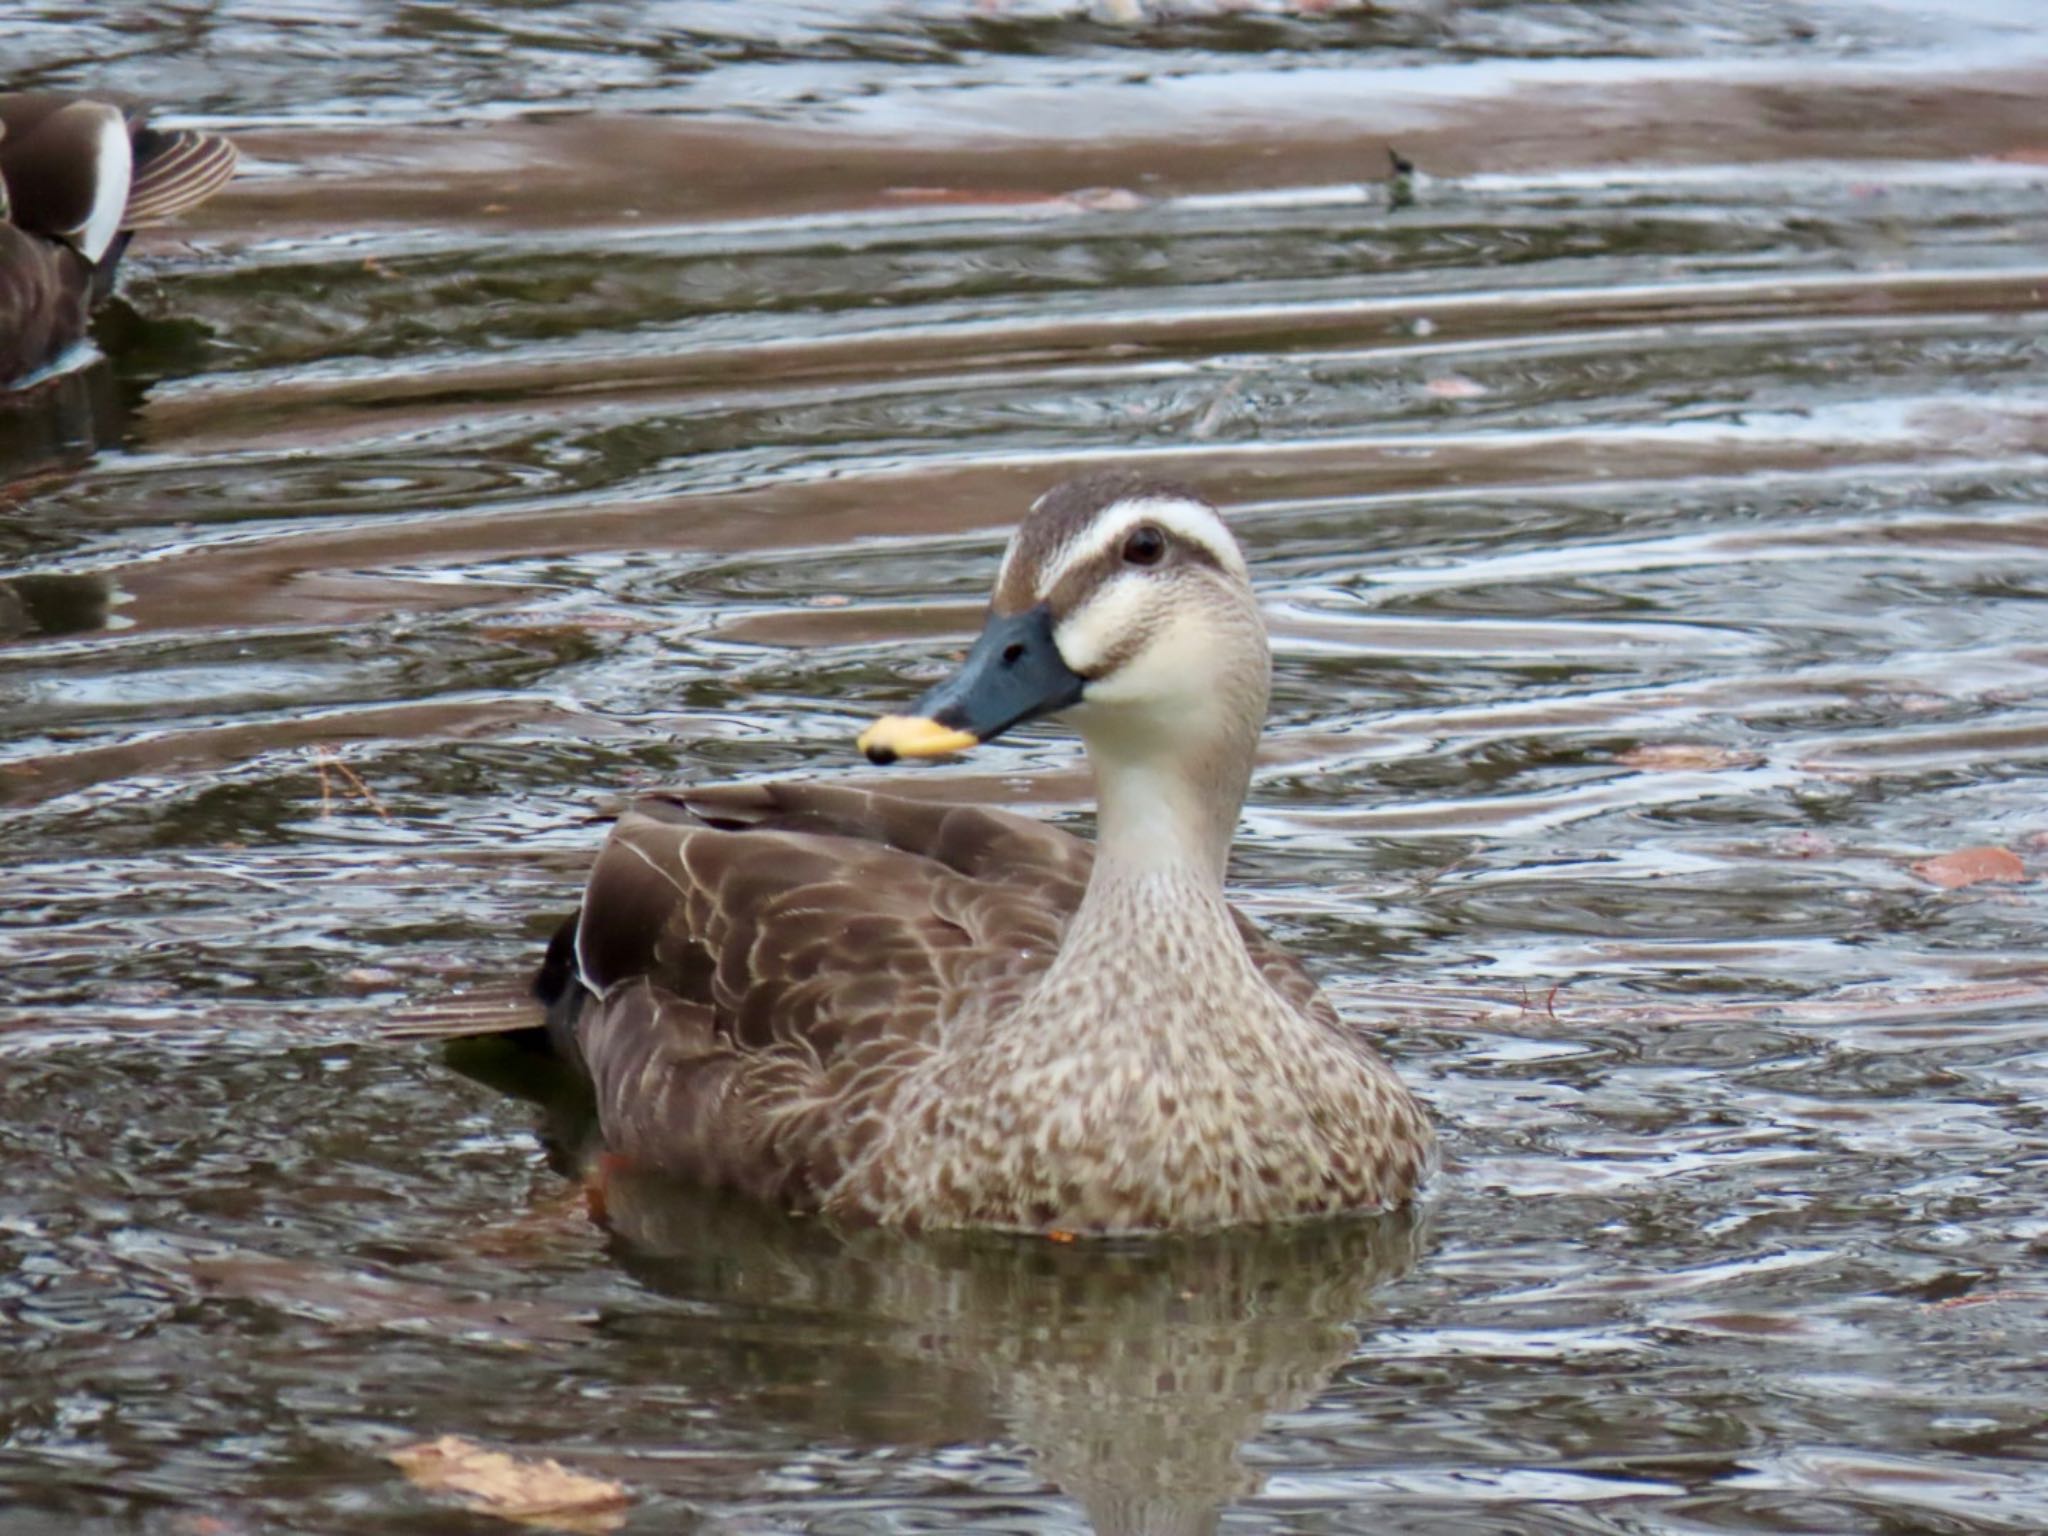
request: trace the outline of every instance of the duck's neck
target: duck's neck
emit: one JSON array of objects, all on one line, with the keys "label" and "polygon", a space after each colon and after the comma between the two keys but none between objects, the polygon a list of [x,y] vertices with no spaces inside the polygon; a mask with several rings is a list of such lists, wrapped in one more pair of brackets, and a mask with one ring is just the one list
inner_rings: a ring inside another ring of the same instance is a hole
[{"label": "duck's neck", "polygon": [[1242,789],[1211,800],[1180,777],[1141,765],[1103,765],[1097,771],[1098,805],[1096,861],[1090,887],[1139,880],[1163,880],[1175,884],[1192,884],[1221,895]]},{"label": "duck's neck", "polygon": [[1195,882],[1221,896],[1228,857],[1249,779],[1255,738],[1223,737],[1171,755],[1159,750],[1157,734],[1149,727],[1130,729],[1118,721],[1110,728],[1087,731],[1089,757],[1094,771],[1098,805],[1097,855],[1092,886],[1137,878],[1171,876],[1174,884]]},{"label": "duck's neck", "polygon": [[1226,865],[1250,771],[1249,744],[1219,743],[1211,750],[1163,756],[1149,730],[1136,740],[1091,731],[1087,737],[1098,797],[1097,849],[1093,872],[1061,957],[1061,965],[1162,978],[1185,975],[1194,958],[1239,949],[1224,894]]},{"label": "duck's neck", "polygon": [[1031,1051],[1065,1060],[1152,1061],[1163,1048],[1177,1061],[1190,1052],[1210,1060],[1222,1036],[1263,1025],[1265,992],[1224,895],[1225,866],[1249,766],[1191,757],[1165,762],[1103,751],[1091,733],[1099,799],[1097,853],[1086,891],[1032,999]]}]

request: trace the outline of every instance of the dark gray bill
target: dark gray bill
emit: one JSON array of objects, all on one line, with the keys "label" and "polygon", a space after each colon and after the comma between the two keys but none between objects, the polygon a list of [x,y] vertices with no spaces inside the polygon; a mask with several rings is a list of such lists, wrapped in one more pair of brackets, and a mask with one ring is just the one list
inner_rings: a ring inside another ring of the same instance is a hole
[{"label": "dark gray bill", "polygon": [[1050,714],[1079,702],[1086,681],[1067,666],[1054,643],[1051,610],[1042,605],[1014,615],[992,615],[958,671],[925,695],[911,715],[884,717],[862,734],[858,745],[875,763],[886,764],[900,757],[939,756],[991,739],[1019,723]]}]

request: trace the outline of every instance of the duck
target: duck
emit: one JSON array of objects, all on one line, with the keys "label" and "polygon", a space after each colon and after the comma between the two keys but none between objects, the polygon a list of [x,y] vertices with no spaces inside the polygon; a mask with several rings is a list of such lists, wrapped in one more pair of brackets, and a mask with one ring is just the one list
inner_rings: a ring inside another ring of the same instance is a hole
[{"label": "duck", "polygon": [[135,230],[165,222],[212,196],[234,175],[238,154],[226,137],[201,131],[153,129],[144,115],[94,98],[53,91],[0,92],[0,390],[20,384],[51,364],[85,335],[92,310],[111,294],[121,256]]},{"label": "duck", "polygon": [[556,930],[534,985],[554,1047],[574,1063],[592,1093],[606,1161],[850,1224],[1087,1236],[1218,1229],[1398,1208],[1414,1200],[1438,1161],[1425,1109],[1294,957],[1227,902],[1225,870],[1268,706],[1269,641],[1243,552],[1218,509],[1187,485],[1120,474],[1068,480],[1040,496],[1008,542],[981,632],[958,668],[906,713],[875,719],[856,743],[873,764],[951,757],[1043,718],[1074,726],[1093,770],[1098,810],[1094,843],[1023,814],[818,781],[703,786],[641,796],[621,813],[596,858],[578,911]]}]

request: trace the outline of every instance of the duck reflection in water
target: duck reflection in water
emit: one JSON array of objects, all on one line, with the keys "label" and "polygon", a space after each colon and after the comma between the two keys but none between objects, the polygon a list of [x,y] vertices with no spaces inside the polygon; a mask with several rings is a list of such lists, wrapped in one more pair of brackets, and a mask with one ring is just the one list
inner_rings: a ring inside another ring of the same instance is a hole
[{"label": "duck reflection in water", "polygon": [[[1238,1454],[1272,1414],[1306,1405],[1351,1356],[1374,1288],[1409,1268],[1425,1233],[1414,1210],[1261,1229],[1065,1244],[1011,1235],[952,1233],[913,1237],[788,1219],[671,1181],[627,1174],[607,1180],[604,1205],[619,1261],[650,1288],[696,1303],[748,1309],[759,1337],[747,1358],[780,1412],[791,1396],[768,1388],[801,1381],[806,1430],[936,1445],[1011,1439],[1029,1451],[1040,1474],[1082,1505],[1100,1533],[1193,1533],[1213,1530],[1222,1507],[1257,1492],[1258,1480]],[[849,1341],[843,1350],[819,1350],[819,1321]]]},{"label": "duck reflection in water", "polygon": [[1254,1228],[1061,1242],[1038,1236],[962,1231],[913,1234],[787,1216],[755,1201],[642,1171],[607,1156],[588,1087],[543,1054],[499,1038],[450,1041],[447,1059],[465,1074],[544,1106],[540,1137],[556,1172],[585,1182],[617,1263],[648,1289],[711,1316],[721,1346],[712,1359],[680,1344],[660,1368],[725,1421],[758,1421],[826,1443],[904,1447],[1015,1444],[1048,1482],[1081,1504],[1096,1532],[1183,1536],[1215,1530],[1222,1510],[1259,1492],[1260,1480],[1240,1455],[1272,1415],[1306,1406],[1354,1355],[1377,1290],[1410,1270],[1429,1241],[1427,1206]]},{"label": "duck reflection in water", "polygon": [[48,377],[32,389],[0,391],[0,489],[19,487],[26,481],[38,488],[50,473],[68,474],[90,461],[96,453],[119,446],[134,428],[145,389],[134,380],[120,377],[103,355]]}]

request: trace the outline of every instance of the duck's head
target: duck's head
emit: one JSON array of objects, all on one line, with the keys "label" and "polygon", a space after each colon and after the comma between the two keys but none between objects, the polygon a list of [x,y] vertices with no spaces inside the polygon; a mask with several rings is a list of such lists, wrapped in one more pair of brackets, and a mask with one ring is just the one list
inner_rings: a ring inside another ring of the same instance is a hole
[{"label": "duck's head", "polygon": [[1269,667],[1266,636],[1241,551],[1217,510],[1185,485],[1112,474],[1067,481],[1040,497],[1009,543],[982,633],[957,672],[926,694],[912,713],[879,719],[860,737],[860,747],[875,763],[959,753],[1025,722],[1067,711],[1098,758],[1210,757],[1220,745],[1247,762],[1264,716]]}]

